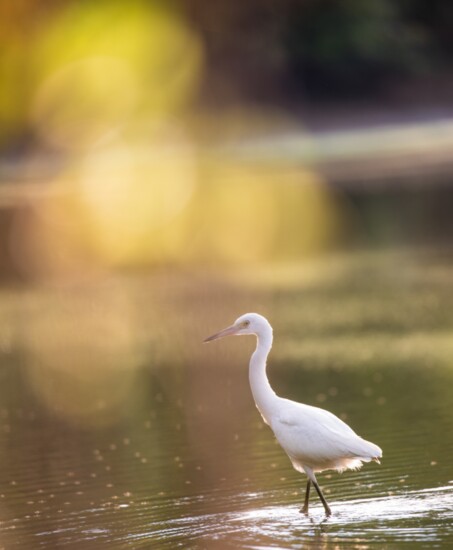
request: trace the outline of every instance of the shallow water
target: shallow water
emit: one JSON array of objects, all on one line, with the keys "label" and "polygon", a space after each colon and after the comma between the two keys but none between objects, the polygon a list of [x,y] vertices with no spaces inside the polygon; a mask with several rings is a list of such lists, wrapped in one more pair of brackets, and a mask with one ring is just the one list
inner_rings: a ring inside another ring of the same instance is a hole
[{"label": "shallow water", "polygon": [[[370,283],[379,296],[380,310],[356,306],[367,292],[366,286],[295,289],[283,293],[270,288],[240,297],[249,305],[255,302],[286,320],[277,327],[274,353],[270,360],[269,375],[278,394],[326,408],[345,419],[362,436],[380,445],[385,453],[381,465],[367,463],[360,472],[326,473],[318,477],[334,514],[327,520],[316,494],[312,494],[309,518],[299,513],[306,480],[294,470],[257,413],[249,393],[246,366],[252,343],[231,339],[206,348],[198,344],[202,337],[222,326],[215,315],[200,327],[180,308],[180,325],[174,331],[197,336],[189,348],[181,345],[175,356],[168,347],[140,348],[142,340],[131,341],[141,353],[121,355],[125,348],[116,338],[113,349],[92,349],[93,361],[81,352],[77,359],[100,377],[100,384],[92,386],[90,376],[81,369],[68,385],[63,373],[74,364],[63,353],[83,345],[84,340],[68,341],[55,323],[42,348],[31,337],[42,323],[42,307],[28,308],[38,290],[9,294],[9,318],[3,321],[3,361],[0,367],[1,390],[0,423],[0,547],[5,548],[266,548],[338,548],[399,547],[406,542],[412,548],[449,548],[453,543],[453,414],[453,354],[449,365],[448,342],[453,324],[450,312],[450,278],[434,279],[439,270],[433,268],[431,281],[424,267],[411,281],[423,274],[428,283],[402,292],[398,285],[400,304],[411,302],[410,319],[399,322],[391,289],[378,280]],[[207,294],[202,284],[177,286],[175,301],[196,304]],[[102,364],[105,357],[117,367],[137,361],[132,382],[128,370],[119,370],[125,393],[105,382],[119,374]],[[374,344],[350,362],[349,338]],[[142,304],[143,283],[127,295],[131,304]],[[67,310],[70,298],[59,292],[58,316]],[[300,326],[307,310],[319,310],[319,316]],[[51,304],[55,294],[46,290],[42,302]],[[168,288],[159,298],[164,303],[170,294]],[[54,342],[62,338],[63,356]],[[299,339],[307,343],[296,353],[297,347]],[[295,307],[303,298],[304,312]],[[445,350],[439,355],[439,336]],[[160,303],[154,294],[146,299]],[[319,336],[325,348],[318,351]],[[108,375],[105,379],[99,374],[104,368]],[[345,326],[338,325],[344,312]],[[232,320],[224,311],[226,325]]]}]

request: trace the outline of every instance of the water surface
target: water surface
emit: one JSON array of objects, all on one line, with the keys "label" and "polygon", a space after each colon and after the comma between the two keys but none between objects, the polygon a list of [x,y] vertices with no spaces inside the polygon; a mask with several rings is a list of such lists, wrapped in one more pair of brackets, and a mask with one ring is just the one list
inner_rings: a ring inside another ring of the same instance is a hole
[{"label": "water surface", "polygon": [[[307,548],[364,548],[373,547],[449,548],[453,543],[453,437],[453,364],[452,331],[453,262],[443,254],[390,272],[395,260],[355,259],[334,279],[320,277],[316,283],[265,278],[252,284],[197,275],[127,278],[68,289],[37,288],[3,289],[0,431],[0,547],[6,548]],[[334,513],[328,520],[317,497],[313,493],[309,518],[299,513],[306,479],[295,471],[255,409],[248,386],[247,365],[253,342],[236,338],[203,347],[201,339],[249,309],[260,310],[274,320],[275,344],[269,367],[269,378],[279,394],[326,408],[345,419],[359,434],[383,447],[382,465],[368,464],[360,472],[326,473],[318,477]]]}]

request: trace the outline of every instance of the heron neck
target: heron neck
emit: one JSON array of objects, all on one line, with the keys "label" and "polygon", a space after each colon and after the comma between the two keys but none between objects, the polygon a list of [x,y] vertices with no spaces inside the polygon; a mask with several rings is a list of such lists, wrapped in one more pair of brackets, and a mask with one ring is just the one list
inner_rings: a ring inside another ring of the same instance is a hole
[{"label": "heron neck", "polygon": [[249,380],[253,396],[257,407],[264,419],[269,425],[270,417],[277,397],[270,384],[266,374],[266,361],[272,346],[272,330],[269,326],[269,330],[257,336],[257,346],[251,358],[249,368]]}]

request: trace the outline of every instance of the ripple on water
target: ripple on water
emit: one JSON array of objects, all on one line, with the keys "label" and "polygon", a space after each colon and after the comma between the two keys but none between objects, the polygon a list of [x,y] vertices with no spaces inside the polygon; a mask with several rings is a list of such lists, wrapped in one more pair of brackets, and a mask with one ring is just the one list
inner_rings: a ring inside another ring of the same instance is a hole
[{"label": "ripple on water", "polygon": [[320,543],[356,547],[370,543],[390,544],[407,541],[414,543],[445,542],[453,540],[453,532],[450,525],[453,518],[453,485],[417,491],[411,491],[387,497],[341,501],[333,503],[334,514],[326,519],[319,504],[314,505],[308,518],[300,513],[297,506],[280,505],[254,508],[239,512],[228,512],[194,515],[146,525],[145,531],[136,533],[129,538],[139,542],[159,540],[163,546],[167,542],[169,547],[181,539],[194,547],[223,542],[225,546],[230,544],[251,548],[300,548],[302,544],[306,546],[315,546]]}]

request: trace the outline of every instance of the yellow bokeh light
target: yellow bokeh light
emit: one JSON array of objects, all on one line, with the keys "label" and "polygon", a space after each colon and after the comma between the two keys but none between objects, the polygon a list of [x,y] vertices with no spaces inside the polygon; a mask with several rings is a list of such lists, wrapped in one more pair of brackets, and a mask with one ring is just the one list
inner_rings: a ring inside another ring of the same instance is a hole
[{"label": "yellow bokeh light", "polygon": [[158,5],[135,0],[126,4],[118,1],[95,3],[69,4],[48,19],[37,34],[31,58],[28,62],[32,65],[34,98],[31,107],[31,118],[38,135],[54,147],[72,150],[90,149],[115,131],[142,118],[164,113],[173,113],[187,106],[197,88],[202,66],[202,51],[199,41],[175,11]]},{"label": "yellow bokeh light", "polygon": [[185,236],[185,227],[178,225],[178,220],[190,202],[196,183],[196,159],[191,145],[180,132],[163,123],[154,128],[154,137],[148,136],[148,144],[128,144],[120,140],[110,147],[99,149],[75,163],[54,180],[47,193],[32,202],[28,210],[17,218],[11,246],[18,261],[26,272],[63,274],[66,270],[71,277],[79,273],[89,273],[92,267],[116,267],[177,261],[184,243],[180,240]]},{"label": "yellow bokeh light", "polygon": [[201,252],[206,254],[205,260],[224,260],[237,262],[246,261],[256,261],[269,255],[273,248],[276,228],[275,223],[274,194],[276,190],[273,186],[262,180],[256,171],[232,166],[225,163],[219,163],[209,173],[209,178],[204,187],[205,195],[202,199],[204,206],[203,216],[206,228],[205,237],[207,244]]},{"label": "yellow bokeh light", "polygon": [[279,246],[276,254],[276,258],[296,258],[319,253],[325,251],[342,241],[346,229],[345,202],[341,195],[333,190],[316,172],[302,168],[293,168],[273,176],[278,178],[278,185],[281,190],[277,195],[276,210],[279,216]]},{"label": "yellow bokeh light", "polygon": [[347,203],[339,193],[333,191],[314,172],[300,168],[277,170],[223,161],[199,160],[191,144],[180,137],[165,138],[161,135],[150,147],[127,146],[123,143],[86,157],[54,182],[48,194],[36,199],[30,209],[17,218],[11,246],[19,262],[27,272],[38,274],[54,273],[77,278],[102,268],[106,268],[196,263],[211,264],[242,264],[275,261],[286,262],[308,257],[333,249],[342,242],[350,224],[351,216]]},{"label": "yellow bokeh light", "polygon": [[166,228],[188,203],[194,188],[194,161],[190,147],[167,147],[163,144],[142,150],[114,150],[102,157],[97,156],[83,165],[80,180],[80,197],[86,214],[92,221],[94,247],[108,263],[122,264],[134,261],[141,263],[166,257],[166,252],[158,245],[162,234]]},{"label": "yellow bokeh light", "polygon": [[230,261],[237,263],[276,260],[285,260],[303,257],[325,251],[341,241],[345,227],[344,204],[340,196],[332,191],[314,171],[296,167],[287,170],[271,168],[265,170],[262,166],[247,165],[229,162],[224,159],[208,169],[204,186],[205,196],[201,199],[204,207],[200,213],[207,231],[205,237],[205,260]]},{"label": "yellow bokeh light", "polygon": [[128,65],[120,59],[105,57],[91,57],[71,63],[51,75],[38,90],[33,107],[32,117],[41,137],[54,146],[68,149],[89,148],[100,143],[121,127],[130,117],[136,102],[138,85],[134,73]]}]

